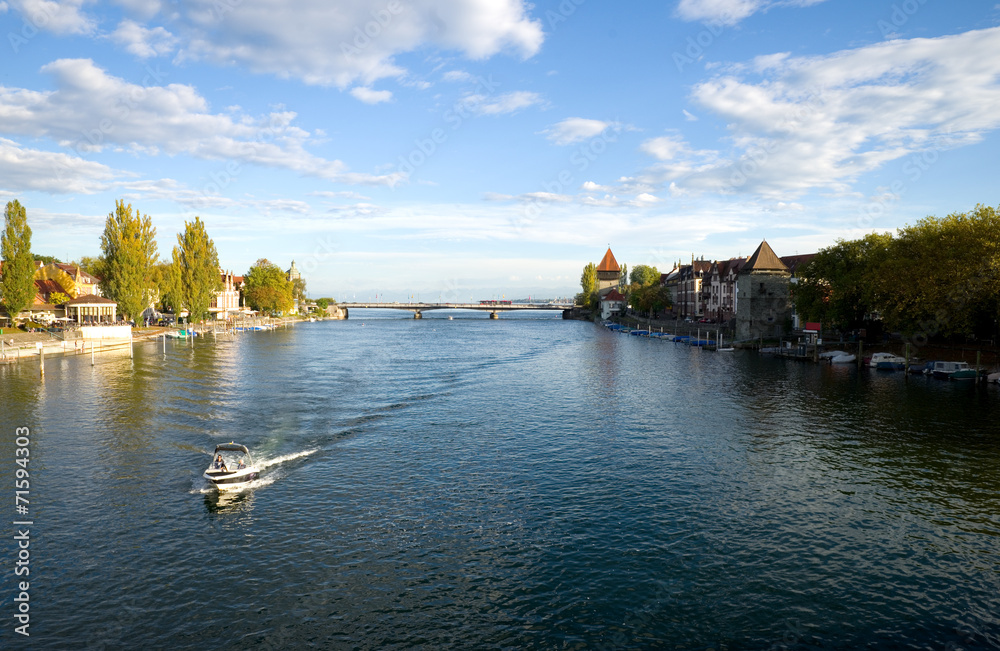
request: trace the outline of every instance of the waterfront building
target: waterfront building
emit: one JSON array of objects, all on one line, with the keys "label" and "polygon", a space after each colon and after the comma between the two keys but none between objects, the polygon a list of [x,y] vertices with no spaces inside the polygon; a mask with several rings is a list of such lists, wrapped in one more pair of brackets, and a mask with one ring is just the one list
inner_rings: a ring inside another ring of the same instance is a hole
[{"label": "waterfront building", "polygon": [[607,294],[606,290],[618,287],[621,273],[621,269],[609,247],[606,253],[597,267],[597,287],[598,291],[602,296]]},{"label": "waterfront building", "polygon": [[742,267],[736,282],[736,340],[751,340],[759,338],[778,338],[782,335],[791,314],[790,285],[789,281],[791,274],[788,267],[775,253],[765,239],[758,247]]},{"label": "waterfront building", "polygon": [[679,266],[676,290],[674,292],[674,313],[683,318],[699,319],[705,315],[705,299],[702,285],[707,274],[711,271],[713,264],[703,259],[695,261],[692,256],[692,264]]},{"label": "waterfront building", "polygon": [[69,319],[78,324],[113,323],[117,321],[117,303],[111,299],[94,295],[82,295],[65,303],[64,308]]},{"label": "waterfront building", "polygon": [[746,262],[746,258],[734,258],[724,261],[717,261],[713,263],[709,275],[703,282],[703,300],[705,304],[705,315],[718,323],[725,323],[734,318],[736,309],[736,280],[740,271]]},{"label": "waterfront building", "polygon": [[612,316],[616,316],[620,313],[624,306],[625,302],[624,296],[618,292],[617,288],[611,288],[610,291],[601,297],[600,302],[601,319],[606,320]]},{"label": "waterfront building", "polygon": [[232,271],[226,271],[220,268],[221,289],[214,294],[209,309],[210,314],[217,319],[225,319],[230,315],[242,311],[241,302],[241,292],[243,284],[243,277],[235,275]]}]

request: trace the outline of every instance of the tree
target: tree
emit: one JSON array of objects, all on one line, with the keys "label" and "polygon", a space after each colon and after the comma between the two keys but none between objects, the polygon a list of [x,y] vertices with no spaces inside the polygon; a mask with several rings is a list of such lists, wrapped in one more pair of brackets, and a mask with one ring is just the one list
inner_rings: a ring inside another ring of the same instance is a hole
[{"label": "tree", "polygon": [[36,254],[34,254],[34,260],[42,262],[43,265],[54,263],[61,263],[61,260],[56,257]]},{"label": "tree", "polygon": [[34,275],[35,267],[31,249],[31,229],[27,224],[26,211],[19,201],[15,200],[7,203],[5,211],[5,228],[0,241],[0,254],[3,260],[2,275],[0,286],[4,304],[12,323],[16,321],[18,314],[32,303],[35,294]]},{"label": "tree", "polygon": [[635,266],[631,272],[630,280],[633,284],[637,283],[642,287],[647,287],[659,282],[660,278],[660,274],[656,267],[641,264]]},{"label": "tree", "polygon": [[100,279],[104,276],[101,258],[96,257],[84,256],[71,263],[75,265],[85,272]]},{"label": "tree", "polygon": [[172,273],[177,297],[189,314],[188,321],[196,323],[203,321],[208,312],[213,295],[222,288],[218,256],[214,243],[208,235],[203,222],[196,216],[194,223],[185,221],[185,233],[177,235],[178,245],[173,248],[173,268]]},{"label": "tree", "polygon": [[627,290],[628,282],[629,282],[628,275],[628,268],[627,264],[623,264],[621,267],[618,283],[619,292],[624,294]]},{"label": "tree", "polygon": [[319,298],[316,302],[318,308],[325,311],[330,304],[329,300],[325,298]]},{"label": "tree", "polygon": [[61,292],[52,292],[49,296],[49,302],[53,305],[60,305],[65,303],[70,300],[71,300],[69,296]]},{"label": "tree", "polygon": [[587,306],[594,307],[597,301],[597,290],[598,286],[597,273],[597,266],[593,263],[588,263],[584,268],[581,277],[581,282],[582,292],[576,298],[576,303],[582,306]]},{"label": "tree", "polygon": [[151,278],[157,294],[157,304],[160,309],[178,313],[184,304],[180,296],[180,284],[176,266],[172,262],[160,262],[154,265],[151,270]]},{"label": "tree", "polygon": [[305,297],[306,289],[306,281],[300,276],[292,281],[293,294],[293,298],[301,300]]},{"label": "tree", "polygon": [[268,260],[263,258],[258,260],[245,275],[244,296],[247,304],[254,309],[272,314],[276,314],[290,310],[293,306],[292,283],[288,281],[285,272]]},{"label": "tree", "polygon": [[885,292],[884,265],[890,253],[893,235],[872,233],[858,240],[840,240],[833,246],[821,250],[806,267],[799,272],[799,282],[794,288],[794,298],[797,312],[808,320],[820,321],[832,327],[846,329],[861,327],[872,314],[880,312],[887,304],[881,295]]},{"label": "tree", "polygon": [[120,313],[128,319],[137,320],[145,309],[150,305],[153,294],[152,269],[158,257],[155,239],[156,231],[152,225],[150,217],[133,210],[132,206],[119,200],[114,211],[107,218],[104,232],[101,237],[101,263],[104,274],[100,286],[105,296],[117,301]]}]

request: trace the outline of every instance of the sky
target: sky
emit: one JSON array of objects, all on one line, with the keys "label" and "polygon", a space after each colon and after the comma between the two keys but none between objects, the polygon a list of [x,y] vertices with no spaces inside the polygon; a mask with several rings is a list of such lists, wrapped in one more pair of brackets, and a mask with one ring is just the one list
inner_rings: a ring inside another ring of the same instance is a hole
[{"label": "sky", "polygon": [[881,0],[679,0],[610,3],[591,0],[180,0],[0,0],[0,202],[17,199],[26,207],[34,252],[65,259],[99,255],[104,221],[120,199],[153,219],[161,257],[167,259],[185,222],[201,216],[227,270],[243,273],[261,257],[287,269],[294,259],[313,298],[439,301],[565,297],[578,293],[581,270],[611,247],[619,263],[653,265],[665,273],[679,261],[748,256],[765,238],[779,256],[807,253],[874,231],[890,231],[922,219],[997,204],[1000,133],[1000,5],[993,1]]}]

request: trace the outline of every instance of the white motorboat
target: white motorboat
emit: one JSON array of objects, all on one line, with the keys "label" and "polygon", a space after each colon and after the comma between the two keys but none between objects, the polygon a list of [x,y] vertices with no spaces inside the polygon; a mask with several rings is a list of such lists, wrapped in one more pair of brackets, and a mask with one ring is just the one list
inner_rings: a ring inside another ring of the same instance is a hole
[{"label": "white motorboat", "polygon": [[856,356],[852,354],[844,353],[834,357],[830,359],[831,363],[836,364],[841,364],[852,363],[856,361]]},{"label": "white motorboat", "polygon": [[881,370],[903,370],[905,367],[905,358],[891,353],[883,352],[877,352],[872,355],[869,362],[869,367]]},{"label": "white motorboat", "polygon": [[824,351],[817,356],[821,359],[827,359],[827,360],[843,355],[848,355],[847,351],[835,350],[830,351]]},{"label": "white motorboat", "polygon": [[216,445],[211,464],[202,476],[209,481],[219,490],[238,490],[243,488],[250,482],[259,477],[259,469],[253,465],[248,449],[242,445],[231,442]]}]

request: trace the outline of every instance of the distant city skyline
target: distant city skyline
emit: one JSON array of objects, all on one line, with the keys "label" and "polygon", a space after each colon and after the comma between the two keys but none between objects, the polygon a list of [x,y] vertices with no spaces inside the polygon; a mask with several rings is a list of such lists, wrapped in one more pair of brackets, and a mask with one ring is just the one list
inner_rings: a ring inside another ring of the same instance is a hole
[{"label": "distant city skyline", "polygon": [[261,256],[286,269],[295,259],[312,297],[453,300],[573,296],[583,265],[600,260],[609,244],[621,265],[649,264],[667,272],[677,260],[746,257],[766,238],[779,257],[814,252],[837,241],[999,201],[994,189],[1000,146],[1000,6],[995,1],[954,3],[805,0],[694,0],[617,4],[567,0],[526,3],[516,0],[313,0],[278,4],[263,0],[84,2],[80,0],[0,0],[5,65],[0,80],[0,202],[18,199],[26,207],[36,253],[71,259],[99,254],[99,235],[116,199],[123,199],[154,220],[161,258],[167,259],[185,220],[200,216],[217,246],[221,266],[242,275]]}]

